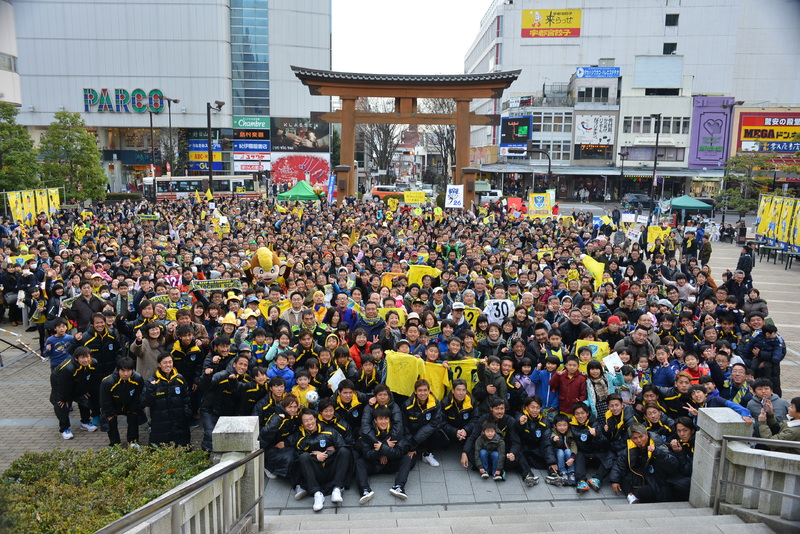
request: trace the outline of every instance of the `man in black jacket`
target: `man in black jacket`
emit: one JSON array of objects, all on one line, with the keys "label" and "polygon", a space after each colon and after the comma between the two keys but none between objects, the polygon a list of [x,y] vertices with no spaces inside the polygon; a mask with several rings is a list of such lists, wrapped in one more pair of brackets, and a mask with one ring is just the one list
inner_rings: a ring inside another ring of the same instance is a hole
[{"label": "man in black jacket", "polygon": [[54,369],[51,375],[51,391],[50,400],[54,407],[55,414],[59,421],[59,431],[65,440],[74,439],[70,427],[69,406],[74,402],[78,404],[82,429],[93,433],[98,428],[90,421],[90,411],[98,408],[98,386],[100,379],[97,362],[91,358],[89,350],[85,347],[80,347],[75,350],[72,358]]},{"label": "man in black jacket", "polygon": [[84,280],[80,285],[81,296],[72,303],[70,309],[66,310],[66,316],[77,323],[77,328],[78,332],[83,332],[89,327],[93,315],[102,311],[104,304],[102,300],[93,294],[91,281]]},{"label": "man in black jacket", "polygon": [[118,416],[124,414],[127,418],[127,440],[130,447],[138,448],[139,430],[139,415],[142,409],[139,402],[144,383],[142,376],[134,371],[134,361],[127,357],[117,360],[116,369],[113,373],[102,380],[100,387],[100,396],[101,417],[108,426],[108,435],[111,446],[121,443],[118,427]]},{"label": "man in black jacket", "polygon": [[391,494],[403,500],[407,499],[405,488],[409,473],[416,463],[416,454],[406,454],[400,442],[403,434],[402,429],[391,425],[392,414],[388,408],[380,407],[373,412],[373,419],[369,424],[366,432],[362,433],[359,442],[360,454],[355,463],[356,478],[361,494],[359,503],[363,505],[370,501],[374,495],[369,485],[369,475],[380,473],[396,473],[394,484],[390,490]]},{"label": "man in black jacket", "polygon": [[[311,409],[304,409],[301,413],[301,424],[299,438],[296,445],[299,453],[298,460],[298,465],[302,488],[314,495],[314,503],[312,508],[316,513],[324,508],[324,493],[328,489],[331,493],[331,501],[335,504],[343,503],[342,492],[350,466],[351,454],[339,454],[342,449],[347,450],[343,440],[337,431],[324,428],[317,420],[316,414]],[[299,499],[305,495],[299,492],[295,497]]]},{"label": "man in black jacket", "polygon": [[465,468],[469,467],[469,460],[474,454],[474,450],[475,442],[481,434],[484,422],[491,421],[495,423],[496,427],[496,432],[504,439],[506,446],[506,457],[505,464],[506,468],[518,466],[519,460],[519,456],[521,453],[521,448],[518,435],[514,428],[516,423],[513,417],[507,414],[505,410],[505,403],[502,399],[496,398],[490,401],[490,412],[478,418],[473,426],[473,430],[465,441],[461,457],[461,465]]}]

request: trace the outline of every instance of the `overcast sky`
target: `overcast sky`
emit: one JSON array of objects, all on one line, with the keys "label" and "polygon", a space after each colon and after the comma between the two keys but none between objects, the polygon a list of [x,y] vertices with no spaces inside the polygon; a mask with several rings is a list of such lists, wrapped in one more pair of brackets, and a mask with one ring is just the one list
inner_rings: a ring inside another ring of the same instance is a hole
[{"label": "overcast sky", "polygon": [[463,74],[465,54],[476,36],[481,19],[491,4],[490,0],[333,0],[332,23],[332,69],[340,71],[411,74]]}]

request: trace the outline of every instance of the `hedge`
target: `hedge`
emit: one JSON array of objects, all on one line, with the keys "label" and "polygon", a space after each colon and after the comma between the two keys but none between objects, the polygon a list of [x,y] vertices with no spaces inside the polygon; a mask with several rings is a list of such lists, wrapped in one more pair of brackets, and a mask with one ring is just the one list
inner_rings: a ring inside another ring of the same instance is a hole
[{"label": "hedge", "polygon": [[105,200],[107,202],[112,201],[124,201],[128,200],[141,201],[142,199],[142,193],[107,193]]},{"label": "hedge", "polygon": [[144,447],[140,450],[116,446],[97,450],[81,451],[69,450],[40,453],[27,453],[13,462],[3,474],[0,483],[0,533],[74,533],[93,532],[143,505],[210,467],[209,455],[202,451],[189,452],[185,449],[166,447]]}]

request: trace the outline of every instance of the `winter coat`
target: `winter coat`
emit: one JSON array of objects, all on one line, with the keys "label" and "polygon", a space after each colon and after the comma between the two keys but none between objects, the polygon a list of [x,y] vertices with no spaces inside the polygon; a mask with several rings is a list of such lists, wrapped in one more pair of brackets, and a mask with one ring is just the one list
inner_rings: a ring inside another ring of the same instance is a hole
[{"label": "winter coat", "polygon": [[55,368],[51,374],[51,392],[50,401],[54,404],[60,402],[69,403],[89,393],[90,395],[97,394],[97,386],[101,379],[97,361],[92,359],[87,366],[81,366],[75,358],[71,358]]},{"label": "winter coat", "polygon": [[153,376],[157,367],[157,359],[163,348],[161,345],[152,346],[149,340],[144,339],[141,344],[134,341],[130,346],[130,351],[136,358],[136,371],[144,377]]},{"label": "winter coat", "polygon": [[144,378],[138,373],[134,372],[128,380],[122,380],[119,375],[118,371],[115,370],[112,374],[103,379],[100,386],[100,403],[101,413],[103,417],[109,417],[119,415],[117,414],[136,413],[141,409],[140,404],[140,399],[144,384]]},{"label": "winter coat", "polygon": [[[626,490],[631,491],[644,486],[648,486],[653,490],[657,503],[669,500],[671,493],[671,488],[665,481],[678,470],[679,466],[678,460],[661,441],[657,436],[649,434],[649,440],[644,450],[635,446],[632,441],[628,440],[626,449],[619,454],[611,470],[610,477],[610,482],[622,485]],[[647,448],[651,446],[655,447],[654,452],[649,452]]]},{"label": "winter coat", "polygon": [[84,346],[90,350],[91,355],[98,363],[101,376],[105,377],[113,373],[116,367],[116,359],[120,355],[121,345],[115,333],[106,328],[101,332],[96,332],[91,326],[88,331],[84,332],[80,341],[74,340],[74,346]]},{"label": "winter coat", "polygon": [[745,316],[749,316],[750,313],[754,312],[758,312],[762,313],[765,317],[769,315],[767,302],[761,298],[757,298],[752,301],[748,295],[744,300],[744,304],[742,310]]},{"label": "winter coat", "polygon": [[151,423],[150,434],[150,445],[173,443],[179,446],[189,446],[190,438],[189,424],[192,414],[190,397],[191,385],[174,368],[169,375],[164,375],[161,370],[157,369],[150,381],[146,381],[140,403],[145,407],[149,407]]},{"label": "winter coat", "polygon": [[443,423],[443,416],[440,404],[432,394],[430,394],[425,405],[420,405],[417,401],[416,397],[412,395],[407,401],[403,411],[404,419],[404,445],[409,450],[413,450],[433,435],[436,431],[440,429]]},{"label": "winter coat", "polygon": [[[551,431],[546,421],[541,416],[534,418],[524,411],[516,416],[516,421],[515,430],[518,436],[523,453],[533,454],[539,458],[548,465],[553,465],[557,463],[552,446]],[[527,417],[527,421],[524,425],[519,422],[523,415]]]}]

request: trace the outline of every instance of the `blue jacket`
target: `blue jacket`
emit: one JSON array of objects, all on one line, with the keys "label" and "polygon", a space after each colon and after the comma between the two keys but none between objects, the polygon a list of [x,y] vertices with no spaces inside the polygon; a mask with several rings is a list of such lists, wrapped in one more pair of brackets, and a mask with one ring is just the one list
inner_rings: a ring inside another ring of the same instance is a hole
[{"label": "blue jacket", "polygon": [[275,376],[280,376],[284,378],[286,382],[285,389],[288,392],[295,384],[294,372],[289,368],[287,367],[282,370],[274,366],[268,370],[267,375],[269,379]]},{"label": "blue jacket", "polygon": [[536,384],[536,393],[542,400],[543,404],[542,409],[551,408],[558,409],[559,407],[558,391],[552,391],[550,387],[550,380],[555,373],[551,373],[544,369],[541,370],[535,370],[531,373],[530,378],[532,383]]},{"label": "blue jacket", "polygon": [[679,369],[678,363],[673,359],[666,367],[659,365],[652,368],[652,384],[661,387],[670,387],[674,385],[675,381],[675,377]]}]

